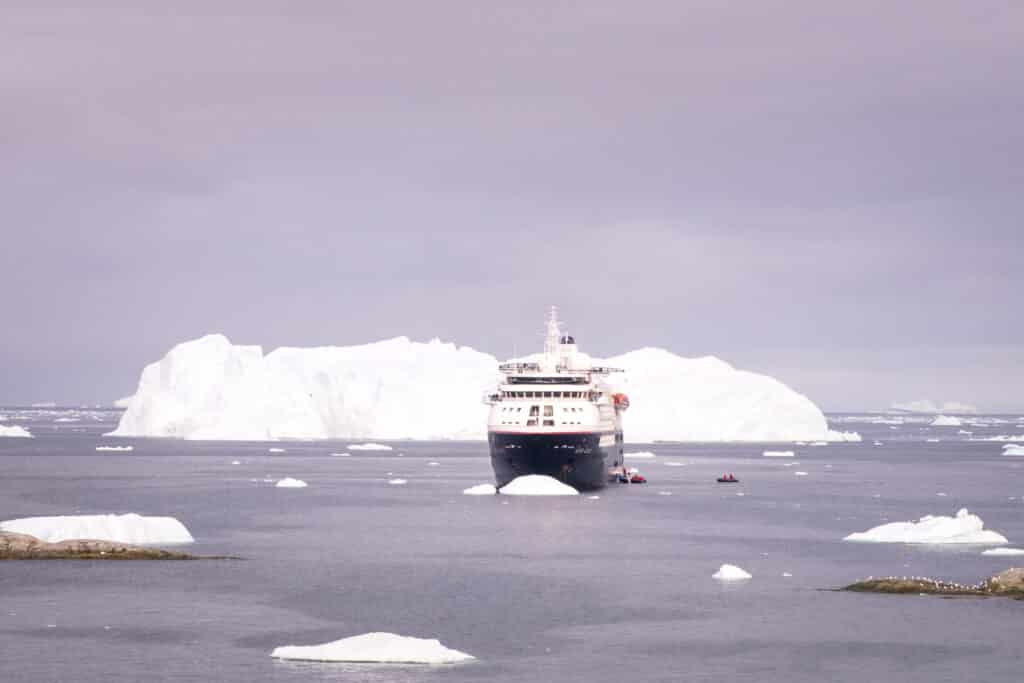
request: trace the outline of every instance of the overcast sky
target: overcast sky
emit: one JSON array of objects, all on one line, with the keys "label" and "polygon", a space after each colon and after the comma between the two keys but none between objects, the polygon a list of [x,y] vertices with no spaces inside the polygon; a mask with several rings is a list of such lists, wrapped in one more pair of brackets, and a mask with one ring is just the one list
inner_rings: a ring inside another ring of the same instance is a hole
[{"label": "overcast sky", "polygon": [[237,343],[299,346],[361,343],[403,334],[424,341],[436,336],[502,356],[539,349],[545,307],[555,303],[585,351],[607,356],[648,344],[686,355],[714,354],[737,366],[777,376],[827,409],[873,408],[913,399],[968,402],[990,411],[1024,410],[1024,2],[1011,1],[823,2],[816,0],[609,2],[139,2],[0,2],[0,404],[106,402],[133,392],[141,368],[184,339],[221,331]]}]

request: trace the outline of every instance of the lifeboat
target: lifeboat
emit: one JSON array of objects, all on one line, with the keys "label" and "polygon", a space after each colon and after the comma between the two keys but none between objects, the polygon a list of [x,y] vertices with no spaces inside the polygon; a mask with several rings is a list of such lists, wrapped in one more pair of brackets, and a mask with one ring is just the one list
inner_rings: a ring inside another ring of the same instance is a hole
[{"label": "lifeboat", "polygon": [[614,406],[617,410],[624,410],[628,409],[629,405],[629,400],[627,395],[623,393],[612,393],[612,398]]}]

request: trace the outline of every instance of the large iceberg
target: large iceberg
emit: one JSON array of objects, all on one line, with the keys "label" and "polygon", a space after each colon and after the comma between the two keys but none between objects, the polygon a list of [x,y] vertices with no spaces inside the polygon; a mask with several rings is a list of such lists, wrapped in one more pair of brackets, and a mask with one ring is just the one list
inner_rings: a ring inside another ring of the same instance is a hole
[{"label": "large iceberg", "polygon": [[185,526],[175,518],[143,516],[136,514],[110,515],[83,515],[22,518],[0,522],[0,531],[27,534],[48,543],[82,539],[107,541],[140,545],[163,544],[182,544],[195,542]]},{"label": "large iceberg", "polygon": [[471,655],[446,647],[436,639],[425,639],[401,636],[393,633],[375,632],[318,645],[304,646],[281,646],[272,650],[271,657],[282,659],[330,662],[381,663],[404,664],[442,664],[460,662],[475,659]]},{"label": "large iceberg", "polygon": [[32,434],[26,429],[18,425],[6,426],[0,423],[0,437],[8,437],[31,438]]},{"label": "large iceberg", "polygon": [[845,541],[888,543],[925,544],[970,544],[999,545],[1008,543],[1007,539],[997,532],[983,529],[984,523],[980,517],[969,513],[967,509],[960,509],[955,517],[939,516],[924,516],[916,522],[898,522],[881,525],[864,532],[853,533],[845,537]]},{"label": "large iceberg", "polygon": [[[175,346],[163,359],[144,368],[137,389],[112,435],[234,440],[321,439],[484,439],[488,407],[479,400],[498,380],[498,361],[488,354],[436,340],[423,344],[401,337],[357,347],[281,348],[264,355],[260,346],[236,346],[222,335],[210,335]],[[645,348],[599,362],[626,370],[613,378],[631,397],[631,407],[624,420],[629,441],[737,441],[860,440],[857,435],[830,431],[823,413],[811,401],[773,378],[739,370],[713,357],[689,359],[658,349]]]}]

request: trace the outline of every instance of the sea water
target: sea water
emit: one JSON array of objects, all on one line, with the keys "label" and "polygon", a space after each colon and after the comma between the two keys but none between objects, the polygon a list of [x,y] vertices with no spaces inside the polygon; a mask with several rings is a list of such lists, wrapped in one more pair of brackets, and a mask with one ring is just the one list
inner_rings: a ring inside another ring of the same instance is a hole
[{"label": "sea water", "polygon": [[[245,558],[191,562],[0,562],[0,681],[82,681],[616,681],[858,681],[1019,680],[1024,663],[1019,641],[1024,604],[1004,599],[951,599],[845,593],[832,590],[869,575],[916,575],[971,582],[1021,562],[1019,558],[983,557],[980,548],[846,543],[842,536],[884,523],[968,509],[1017,546],[1024,546],[1024,458],[1003,457],[1000,443],[968,440],[1024,431],[1013,417],[975,427],[930,427],[925,419],[889,426],[870,416],[832,416],[833,428],[861,431],[864,442],[823,446],[783,445],[794,458],[764,458],[761,453],[780,444],[630,444],[626,450],[651,451],[656,457],[635,461],[650,483],[612,486],[592,497],[530,498],[461,495],[464,488],[492,479],[485,443],[396,443],[392,451],[346,452],[347,442],[223,443],[104,438],[118,417],[114,411],[0,410],[36,435],[34,439],[0,439],[0,519],[39,515],[137,512],[178,517],[198,540],[188,552]],[[273,660],[268,654],[277,645],[321,643],[372,631],[431,638],[477,657],[477,662],[445,667],[299,663]],[[754,575],[748,582],[722,583],[710,578],[723,562],[737,565]],[[303,479],[308,489],[274,488],[283,476]],[[96,452],[96,445],[128,445],[131,452]],[[738,476],[740,484],[714,483],[726,471]]]}]

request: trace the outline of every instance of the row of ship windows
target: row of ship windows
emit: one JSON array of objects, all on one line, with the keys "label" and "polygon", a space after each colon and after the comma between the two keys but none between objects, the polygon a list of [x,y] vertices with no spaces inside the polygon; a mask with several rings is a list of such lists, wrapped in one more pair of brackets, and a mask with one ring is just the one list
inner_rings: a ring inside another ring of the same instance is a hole
[{"label": "row of ship windows", "polygon": [[[555,427],[555,420],[544,419],[542,426],[548,426]],[[538,420],[536,419],[528,419],[525,426],[538,426]],[[582,423],[578,421],[562,421],[561,425],[579,425]],[[519,421],[502,421],[501,424],[506,425],[519,425]]]},{"label": "row of ship windows", "polygon": [[565,398],[572,398],[581,399],[589,397],[590,392],[574,391],[501,391],[501,398],[554,398],[558,399]]},{"label": "row of ship windows", "polygon": [[[544,417],[552,417],[554,414],[554,407],[546,404],[544,407]],[[530,406],[529,416],[534,417],[539,416],[539,412],[540,406],[536,405]],[[509,406],[501,408],[502,412],[522,412],[522,407],[516,407]],[[562,410],[566,413],[570,412],[574,413],[579,412],[584,412],[583,408],[569,407],[563,407]]]}]

